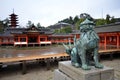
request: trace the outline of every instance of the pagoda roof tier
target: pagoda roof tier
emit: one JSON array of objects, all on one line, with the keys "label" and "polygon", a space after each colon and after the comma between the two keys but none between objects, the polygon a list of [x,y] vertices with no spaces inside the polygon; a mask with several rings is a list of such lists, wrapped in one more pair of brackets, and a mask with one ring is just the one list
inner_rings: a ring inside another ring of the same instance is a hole
[{"label": "pagoda roof tier", "polygon": [[15,26],[15,27],[20,25],[9,25],[9,26],[14,27]]},{"label": "pagoda roof tier", "polygon": [[10,21],[10,23],[17,23],[19,22]]},{"label": "pagoda roof tier", "polygon": [[15,19],[16,20],[9,20],[12,21],[19,21]]},{"label": "pagoda roof tier", "polygon": [[17,15],[13,13],[14,14],[12,14],[8,16],[19,16]]},{"label": "pagoda roof tier", "polygon": [[9,18],[11,19],[15,20],[13,19],[17,20],[19,18]]}]

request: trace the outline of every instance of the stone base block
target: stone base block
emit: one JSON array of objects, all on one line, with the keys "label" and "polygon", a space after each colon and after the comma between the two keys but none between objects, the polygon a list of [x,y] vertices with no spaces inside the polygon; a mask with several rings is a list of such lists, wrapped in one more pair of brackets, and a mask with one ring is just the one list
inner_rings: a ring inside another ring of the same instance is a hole
[{"label": "stone base block", "polygon": [[103,66],[105,67],[103,69],[99,69],[95,68],[92,66],[91,70],[83,70],[80,68],[75,68],[75,67],[71,65],[71,61],[62,61],[64,62],[59,62],[59,70],[56,70],[55,73],[54,80],[114,80],[114,70],[111,68]]},{"label": "stone base block", "polygon": [[62,72],[57,69],[54,71],[54,79],[52,80],[72,80],[72,79]]}]

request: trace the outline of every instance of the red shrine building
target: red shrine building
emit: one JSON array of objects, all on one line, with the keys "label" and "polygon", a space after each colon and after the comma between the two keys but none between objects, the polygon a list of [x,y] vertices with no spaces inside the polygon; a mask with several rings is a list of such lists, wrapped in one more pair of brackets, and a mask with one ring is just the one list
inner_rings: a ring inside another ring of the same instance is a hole
[{"label": "red shrine building", "polygon": [[[33,25],[28,28],[17,28],[15,27],[19,25],[18,24],[17,20],[18,22],[17,18],[18,19],[17,15],[13,13],[13,14],[10,15],[10,26],[5,29],[4,32],[5,33],[0,34],[0,44],[1,46],[5,45],[20,46],[38,46],[50,44],[51,44],[68,43],[69,41],[73,42],[73,39],[75,35],[78,39],[80,36],[79,31],[76,31],[72,33],[68,34],[54,34],[52,30],[51,29],[43,28],[38,28]],[[120,48],[120,23],[114,23],[116,24],[112,24],[100,26],[95,27],[95,30],[98,34],[100,38],[100,40],[99,45],[101,49],[116,48]]]}]

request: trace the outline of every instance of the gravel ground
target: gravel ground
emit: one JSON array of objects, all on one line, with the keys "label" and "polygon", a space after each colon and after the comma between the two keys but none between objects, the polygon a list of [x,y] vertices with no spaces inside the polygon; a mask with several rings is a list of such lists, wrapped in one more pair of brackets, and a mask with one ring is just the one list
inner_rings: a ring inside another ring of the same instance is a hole
[{"label": "gravel ground", "polygon": [[[43,66],[42,66],[38,64],[34,64],[33,62],[32,66],[30,63],[27,67],[28,68],[27,70],[27,74],[24,74],[24,76],[21,72],[21,69],[19,65],[14,65],[6,67],[0,70],[0,80],[53,80],[54,73],[54,69],[57,69],[57,65],[52,65],[50,69],[51,70],[47,70],[45,65]],[[106,66],[114,68],[115,72],[115,76],[116,80],[120,80],[120,59],[115,59],[111,61],[109,60],[102,60],[101,63],[102,63]]]},{"label": "gravel ground", "polygon": [[21,70],[20,65],[10,65],[7,67],[3,68],[0,72],[0,80],[52,80],[53,76],[54,69],[58,68],[56,67],[58,66],[54,66],[49,69],[51,70],[47,70],[46,67],[47,66],[43,66],[36,64],[35,63],[33,67],[33,65],[27,65],[27,73],[23,75]]},{"label": "gravel ground", "polygon": [[110,60],[104,61],[101,62],[106,66],[110,67],[114,69],[115,78],[118,80],[120,80],[120,59],[115,59],[111,61]]}]

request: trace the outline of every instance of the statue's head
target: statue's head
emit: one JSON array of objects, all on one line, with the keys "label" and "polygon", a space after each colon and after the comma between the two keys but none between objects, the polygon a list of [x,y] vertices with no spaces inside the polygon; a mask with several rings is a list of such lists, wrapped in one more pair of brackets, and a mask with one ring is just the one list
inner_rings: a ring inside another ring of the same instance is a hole
[{"label": "statue's head", "polygon": [[93,30],[94,26],[95,26],[94,22],[89,20],[89,19],[86,18],[80,25],[80,30],[81,32],[85,32],[89,30]]},{"label": "statue's head", "polygon": [[86,13],[82,13],[81,15],[80,13],[80,18],[87,19],[91,21],[95,20],[90,16],[90,15]]}]

